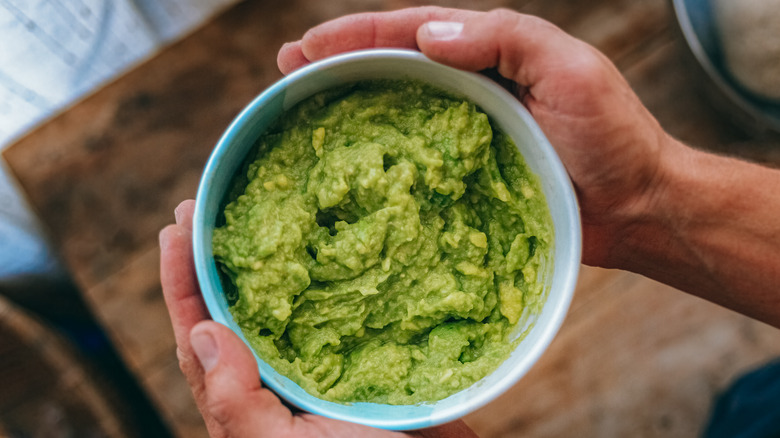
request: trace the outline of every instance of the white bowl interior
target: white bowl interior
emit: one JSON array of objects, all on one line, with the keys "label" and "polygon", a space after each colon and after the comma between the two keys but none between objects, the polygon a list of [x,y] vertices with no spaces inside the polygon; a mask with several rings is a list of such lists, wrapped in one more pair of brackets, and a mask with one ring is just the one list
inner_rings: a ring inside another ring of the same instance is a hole
[{"label": "white bowl interior", "polygon": [[304,99],[320,91],[360,80],[375,79],[406,79],[424,82],[456,95],[466,97],[483,109],[500,128],[514,140],[532,171],[539,175],[553,220],[555,237],[553,261],[545,275],[548,297],[540,314],[526,315],[525,326],[518,329],[518,336],[524,328],[530,328],[516,350],[498,369],[469,388],[437,402],[406,406],[396,406],[368,403],[340,404],[321,400],[309,394],[258,358],[260,372],[264,383],[297,407],[313,413],[381,428],[408,430],[428,427],[454,420],[484,405],[505,391],[529,370],[549,344],[563,321],[572,297],[580,264],[581,238],[579,214],[572,185],[557,155],[526,109],[509,93],[492,81],[482,76],[454,69],[432,62],[419,53],[405,50],[382,49],[348,53],[310,65],[288,76],[268,89],[251,103],[233,122],[220,140],[207,164],[197,195],[193,236],[196,270],[206,304],[213,319],[228,326],[246,341],[230,313],[212,254],[212,233],[220,204],[235,173],[240,167],[255,141],[279,115]]}]

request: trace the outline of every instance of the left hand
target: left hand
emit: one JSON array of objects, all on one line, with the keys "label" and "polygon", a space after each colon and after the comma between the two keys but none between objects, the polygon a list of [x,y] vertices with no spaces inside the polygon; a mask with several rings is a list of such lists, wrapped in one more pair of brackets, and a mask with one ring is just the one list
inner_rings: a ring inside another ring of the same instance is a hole
[{"label": "left hand", "polygon": [[407,434],[382,430],[305,413],[292,413],[270,389],[262,387],[255,358],[246,345],[228,328],[211,320],[200,293],[194,269],[191,238],[194,201],[188,200],[178,206],[175,213],[177,224],[168,226],[160,232],[161,264],[161,280],[164,297],[171,319],[178,348],[177,353],[181,369],[187,379],[211,437],[272,437],[276,438],[293,437],[452,437],[477,437],[461,420],[439,427]]}]

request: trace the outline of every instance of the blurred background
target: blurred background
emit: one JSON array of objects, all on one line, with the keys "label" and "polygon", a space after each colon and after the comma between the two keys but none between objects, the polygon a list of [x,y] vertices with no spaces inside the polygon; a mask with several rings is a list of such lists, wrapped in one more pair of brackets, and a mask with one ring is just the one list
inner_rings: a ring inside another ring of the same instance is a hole
[{"label": "blurred background", "polygon": [[[739,3],[713,0],[478,0],[347,0],[0,0],[0,255],[0,437],[143,436],[206,437],[203,424],[177,366],[172,335],[159,288],[157,231],[173,219],[173,209],[180,200],[194,196],[201,169],[221,132],[246,103],[281,76],[275,66],[277,48],[319,23],[348,13],[432,4],[486,10],[501,6],[540,16],[600,49],[618,66],[642,100],[670,133],[693,146],[777,166],[780,162],[778,81],[750,77],[750,72],[779,71],[780,1],[754,0]],[[559,336],[534,370],[504,397],[465,419],[484,437],[637,436],[697,436],[705,426],[713,400],[737,376],[780,355],[778,331],[630,273],[584,268],[570,314]],[[766,30],[765,36],[745,35],[746,30]],[[731,53],[748,54],[737,60]]]},{"label": "blurred background", "polygon": [[[22,437],[117,436],[167,436],[169,432],[97,323],[48,238],[45,228],[7,168],[5,160],[0,160],[0,318],[0,373],[4,374],[2,382],[16,382],[0,398],[0,436]],[[236,0],[1,0],[0,8],[0,151],[40,124],[152,56],[168,44],[188,34]],[[80,373],[75,382],[63,383],[57,375],[63,372]],[[55,359],[50,351],[60,352]]]},{"label": "blurred background", "polygon": [[[42,122],[153,55],[167,44],[188,33],[235,0],[1,0],[0,5],[0,39],[2,43],[0,54],[0,150],[4,148]],[[0,282],[5,288],[29,282],[28,277],[45,278],[56,281],[65,275],[56,256],[47,243],[38,220],[20,192],[3,161],[0,170]]]}]

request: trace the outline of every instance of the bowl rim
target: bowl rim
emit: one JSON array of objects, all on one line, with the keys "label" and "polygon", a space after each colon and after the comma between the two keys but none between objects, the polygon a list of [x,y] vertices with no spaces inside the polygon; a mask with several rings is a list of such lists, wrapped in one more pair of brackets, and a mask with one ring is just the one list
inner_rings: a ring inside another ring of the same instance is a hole
[{"label": "bowl rim", "polygon": [[[572,241],[564,242],[569,249],[565,254],[567,259],[556,259],[551,275],[554,270],[565,267],[558,289],[561,298],[552,311],[552,316],[548,324],[540,328],[539,340],[532,346],[526,365],[517,367],[523,369],[510,371],[511,375],[501,380],[502,385],[487,388],[461,406],[444,409],[431,409],[424,415],[402,419],[392,418],[382,421],[367,421],[358,415],[335,413],[326,408],[329,402],[316,398],[317,402],[309,402],[291,397],[285,387],[281,387],[268,380],[262,369],[260,374],[265,385],[292,404],[308,412],[336,419],[392,430],[408,430],[426,428],[452,421],[478,409],[493,400],[512,386],[533,366],[552,341],[562,325],[572,299],[578,276],[582,249],[581,227],[578,204],[572,183],[559,157],[525,107],[510,93],[493,81],[479,74],[456,69],[432,61],[419,52],[405,49],[367,49],[339,54],[307,65],[276,82],[251,101],[235,118],[221,136],[207,162],[198,187],[193,222],[193,255],[196,273],[202,296],[213,320],[229,327],[246,343],[243,334],[231,327],[232,318],[219,302],[216,294],[224,294],[220,285],[214,283],[215,262],[212,253],[208,251],[203,231],[207,225],[206,216],[206,206],[217,165],[237,138],[242,126],[252,122],[259,110],[272,99],[297,82],[304,80],[313,72],[343,64],[358,61],[390,59],[400,62],[423,62],[456,72],[466,81],[478,81],[482,87],[486,87],[514,111],[531,132],[547,163],[552,168],[552,175],[547,175],[566,195],[562,202],[565,213],[562,226],[571,230]],[[259,365],[265,364],[250,347]],[[555,245],[560,244],[556,228]]]}]

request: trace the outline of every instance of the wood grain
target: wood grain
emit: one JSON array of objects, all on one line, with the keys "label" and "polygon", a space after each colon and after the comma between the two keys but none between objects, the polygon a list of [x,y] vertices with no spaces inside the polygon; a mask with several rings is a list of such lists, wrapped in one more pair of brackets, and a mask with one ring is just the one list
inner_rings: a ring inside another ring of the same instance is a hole
[{"label": "wood grain", "polygon": [[[223,130],[243,106],[280,76],[275,64],[277,49],[283,42],[298,39],[309,27],[336,16],[367,10],[385,10],[420,5],[418,0],[350,0],[332,3],[312,0],[266,0],[241,3],[201,29],[48,122],[3,153],[88,300],[128,364],[179,437],[206,436],[204,426],[176,364],[175,345],[159,288],[158,231],[173,219],[172,211],[179,201],[193,196],[206,158]],[[713,397],[733,376],[779,353],[778,331],[636,275],[587,267],[582,273],[572,307],[560,333],[542,359],[519,384],[495,402],[466,418],[483,437],[656,437],[691,437],[701,429]],[[671,134],[695,146],[776,165],[780,162],[780,142],[773,136],[757,138],[746,133],[724,112],[715,107],[699,85],[702,79],[689,65],[666,0],[491,0],[478,3],[479,10],[505,7],[541,16],[601,50],[616,63],[645,104]],[[442,0],[433,2],[441,6],[474,7],[474,1]]]},{"label": "wood grain", "polygon": [[776,329],[634,274],[584,267],[572,307],[560,332],[544,356],[522,380],[502,397],[466,418],[482,438],[515,437],[697,437],[706,420],[714,397],[739,373],[756,366],[780,354],[780,336]]}]

